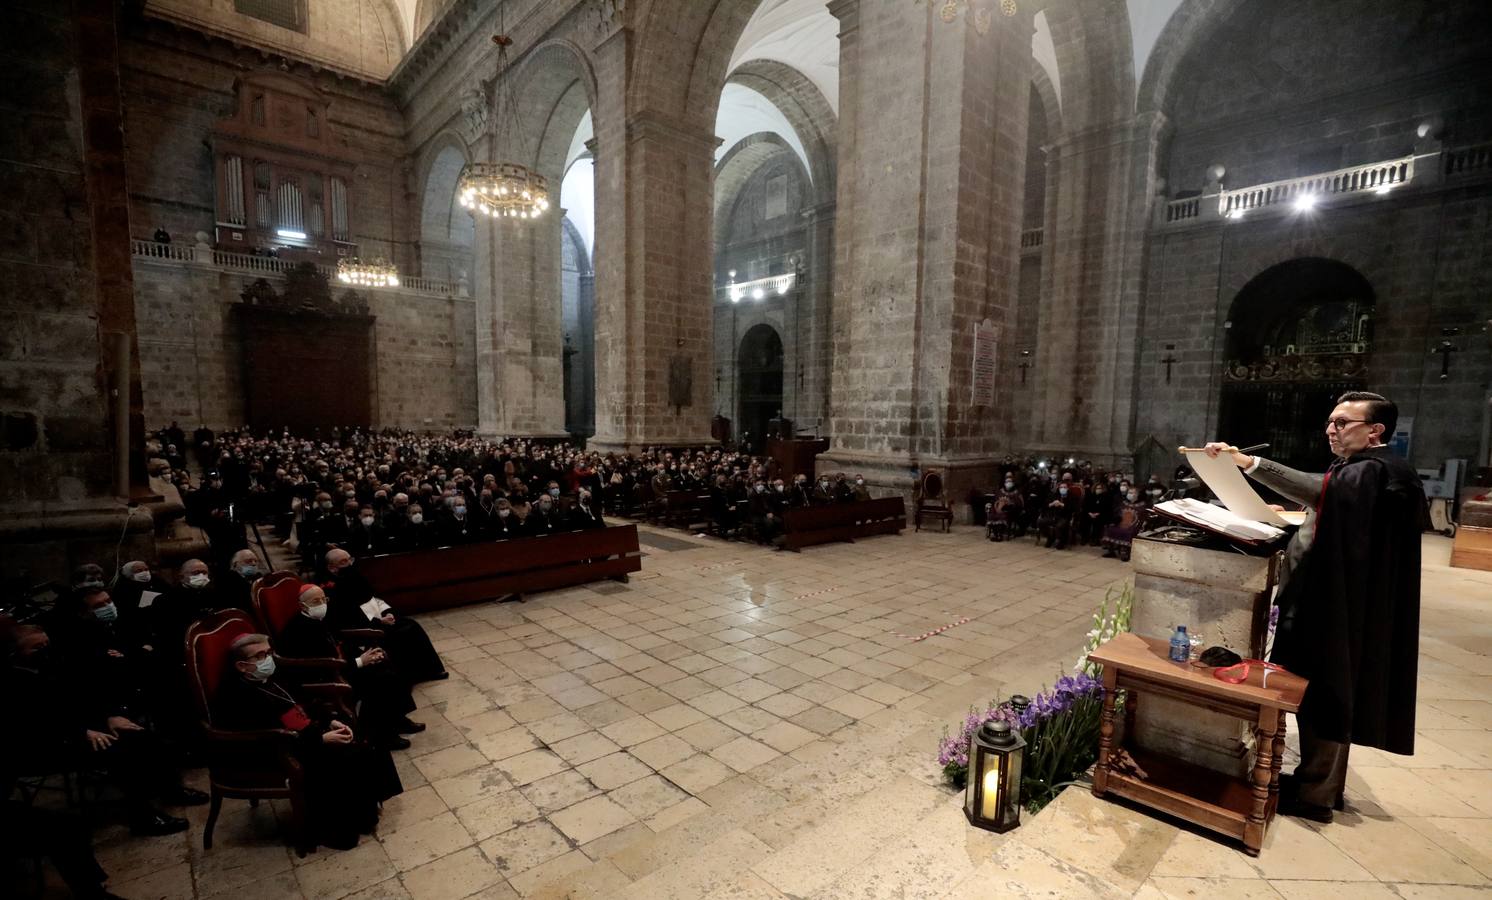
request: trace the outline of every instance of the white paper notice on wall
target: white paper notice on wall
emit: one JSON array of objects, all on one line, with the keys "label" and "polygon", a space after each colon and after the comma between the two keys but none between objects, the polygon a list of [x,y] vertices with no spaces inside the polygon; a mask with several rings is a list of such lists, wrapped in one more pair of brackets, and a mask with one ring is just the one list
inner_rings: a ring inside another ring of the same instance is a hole
[{"label": "white paper notice on wall", "polygon": [[972,386],[972,405],[977,406],[993,406],[997,367],[997,348],[999,329],[990,319],[986,319],[975,325],[972,364],[973,375]]},{"label": "white paper notice on wall", "polygon": [[1273,509],[1258,495],[1229,454],[1220,454],[1213,459],[1200,449],[1185,449],[1184,453],[1187,464],[1217,497],[1228,510],[1243,518],[1278,526],[1299,525],[1304,521],[1304,513],[1282,513]]}]

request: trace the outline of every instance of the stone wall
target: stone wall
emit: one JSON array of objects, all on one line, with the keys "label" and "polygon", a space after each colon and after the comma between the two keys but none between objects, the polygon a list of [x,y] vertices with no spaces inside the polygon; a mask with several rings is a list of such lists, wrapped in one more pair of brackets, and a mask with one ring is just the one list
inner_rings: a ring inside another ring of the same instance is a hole
[{"label": "stone wall", "polygon": [[[1366,387],[1396,400],[1402,416],[1415,417],[1410,461],[1420,468],[1437,468],[1445,458],[1477,459],[1482,444],[1482,408],[1492,365],[1486,334],[1488,275],[1483,262],[1492,254],[1492,183],[1477,184],[1450,183],[1442,188],[1415,190],[1412,186],[1385,198],[1298,215],[1287,212],[1272,218],[1229,222],[1151,235],[1138,379],[1137,440],[1153,434],[1167,447],[1215,438],[1249,440],[1249,436],[1216,435],[1225,327],[1232,303],[1251,279],[1278,263],[1306,256],[1343,262],[1361,274],[1373,288],[1376,304]],[[1441,358],[1431,353],[1445,327],[1460,327],[1447,380],[1440,380]],[[1165,384],[1165,344],[1176,344],[1172,383]]]},{"label": "stone wall", "polygon": [[[176,419],[188,430],[203,422],[216,431],[243,423],[243,355],[232,307],[257,275],[205,265],[135,258],[135,290],[141,333],[142,374],[148,427],[157,429]],[[401,290],[365,291],[375,321],[374,426],[428,429],[474,428],[476,421],[474,308],[472,300]]]},{"label": "stone wall", "polygon": [[[149,18],[132,22],[121,43],[121,73],[128,133],[132,220],[136,237],[146,238],[162,226],[179,242],[190,243],[197,231],[212,233],[215,219],[215,187],[210,135],[217,120],[231,113],[235,78],[270,66],[258,52],[169,27]],[[405,272],[414,271],[408,233],[413,199],[406,195],[409,162],[403,138],[404,120],[387,95],[374,85],[296,66],[289,71],[329,97],[329,125],[345,147],[345,157],[357,165],[349,185],[349,224],[360,255],[392,258]]]}]

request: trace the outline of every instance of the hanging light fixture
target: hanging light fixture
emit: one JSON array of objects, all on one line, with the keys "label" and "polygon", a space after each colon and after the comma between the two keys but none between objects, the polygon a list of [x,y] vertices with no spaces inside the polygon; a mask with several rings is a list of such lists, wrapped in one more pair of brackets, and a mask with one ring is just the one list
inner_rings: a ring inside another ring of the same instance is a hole
[{"label": "hanging light fixture", "polygon": [[[550,206],[546,179],[523,164],[509,161],[470,163],[462,171],[457,188],[458,201],[473,216],[533,219],[543,214]],[[491,38],[497,49],[498,90],[503,119],[499,124],[499,133],[513,135],[517,147],[526,147],[517,110],[517,99],[508,72],[510,60],[508,52],[514,41],[505,33],[499,33]],[[506,2],[500,9],[499,31],[503,31],[502,17]]]},{"label": "hanging light fixture", "polygon": [[364,287],[398,287],[400,283],[397,268],[382,257],[365,262],[355,258],[344,257],[338,260],[336,277],[340,283]]}]

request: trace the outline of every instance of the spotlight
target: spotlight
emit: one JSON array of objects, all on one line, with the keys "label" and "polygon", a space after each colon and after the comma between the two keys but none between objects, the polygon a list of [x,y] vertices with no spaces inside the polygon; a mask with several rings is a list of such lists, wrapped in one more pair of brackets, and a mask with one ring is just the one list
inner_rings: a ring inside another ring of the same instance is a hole
[{"label": "spotlight", "polygon": [[1231,220],[1238,220],[1243,218],[1244,214],[1244,209],[1234,209],[1227,214],[1227,218]]},{"label": "spotlight", "polygon": [[1317,203],[1317,195],[1313,193],[1308,193],[1300,196],[1295,202],[1295,207],[1297,211],[1308,211],[1314,208]]},{"label": "spotlight", "polygon": [[762,300],[765,295],[763,289],[758,287],[752,291],[752,298],[755,300]]},{"label": "spotlight", "polygon": [[1375,194],[1380,195],[1386,195],[1392,190],[1393,186],[1392,184],[1385,184],[1375,189]]}]

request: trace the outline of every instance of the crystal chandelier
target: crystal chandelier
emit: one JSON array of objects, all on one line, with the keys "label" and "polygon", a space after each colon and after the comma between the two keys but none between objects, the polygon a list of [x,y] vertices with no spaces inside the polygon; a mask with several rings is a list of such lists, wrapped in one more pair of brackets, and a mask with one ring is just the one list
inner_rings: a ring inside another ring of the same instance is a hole
[{"label": "crystal chandelier", "polygon": [[366,262],[353,258],[343,258],[337,262],[337,280],[344,284],[363,287],[398,287],[400,283],[397,268],[382,257]]},{"label": "crystal chandelier", "polygon": [[[468,164],[463,170],[457,186],[457,195],[462,206],[475,217],[480,216],[528,219],[537,218],[549,209],[547,179],[520,163],[502,160],[498,162]],[[526,147],[517,111],[517,101],[510,78],[505,77],[509,66],[508,48],[513,44],[512,37],[500,32],[491,39],[497,47],[497,66],[499,77],[499,98],[505,120],[499,126],[499,132],[514,136],[513,146]]]}]

